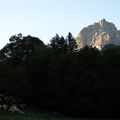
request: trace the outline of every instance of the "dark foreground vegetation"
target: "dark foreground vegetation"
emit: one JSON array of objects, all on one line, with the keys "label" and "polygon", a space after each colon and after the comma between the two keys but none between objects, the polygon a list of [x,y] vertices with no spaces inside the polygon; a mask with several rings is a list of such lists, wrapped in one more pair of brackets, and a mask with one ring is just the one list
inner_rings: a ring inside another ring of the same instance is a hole
[{"label": "dark foreground vegetation", "polygon": [[46,45],[38,38],[30,36],[26,36],[24,37],[20,34],[10,37],[10,43],[5,46],[0,52],[0,93],[10,96],[14,96],[20,98],[29,106],[33,106],[41,110],[54,111],[61,114],[78,117],[93,118],[105,118],[120,117],[120,46],[105,47],[101,52],[95,48],[87,47],[87,46],[79,51],[76,50],[77,46],[74,38],[70,32],[66,38],[57,35],[52,38],[49,45]]},{"label": "dark foreground vegetation", "polygon": [[22,115],[18,113],[14,113],[3,111],[1,111],[0,114],[0,120],[79,120],[77,119],[69,118],[58,115],[54,115],[49,113],[42,113],[28,112],[27,110],[26,114]]}]

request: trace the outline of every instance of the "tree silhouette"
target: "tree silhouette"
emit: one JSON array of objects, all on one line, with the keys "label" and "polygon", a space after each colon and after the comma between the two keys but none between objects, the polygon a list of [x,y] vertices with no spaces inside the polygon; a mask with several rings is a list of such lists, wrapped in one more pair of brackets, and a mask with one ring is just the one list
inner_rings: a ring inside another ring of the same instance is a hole
[{"label": "tree silhouette", "polygon": [[22,34],[17,34],[19,35],[14,35],[9,39],[10,43],[9,43],[1,50],[1,54],[2,58],[6,59],[7,60],[12,60],[13,62],[17,62],[26,60],[32,53],[36,48],[42,45],[44,45],[44,43],[38,38],[30,36],[23,37]]},{"label": "tree silhouette", "polygon": [[67,52],[67,43],[63,36],[60,37],[57,33],[56,36],[51,39],[50,43],[50,47],[57,53],[58,53],[65,52],[63,53]]},{"label": "tree silhouette", "polygon": [[68,50],[72,52],[75,51],[76,47],[77,49],[77,44],[72,34],[69,32],[66,38],[68,45]]}]

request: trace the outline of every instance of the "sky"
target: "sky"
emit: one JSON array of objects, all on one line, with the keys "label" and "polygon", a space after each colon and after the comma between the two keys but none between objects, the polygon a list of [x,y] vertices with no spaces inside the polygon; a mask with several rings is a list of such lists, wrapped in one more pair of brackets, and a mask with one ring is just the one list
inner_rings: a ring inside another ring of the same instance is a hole
[{"label": "sky", "polygon": [[22,33],[24,37],[25,36],[29,35],[33,36],[38,37],[46,44],[50,42],[48,41],[57,33],[60,35],[67,36],[68,32],[72,33],[74,37],[76,37],[82,28],[94,23],[94,22],[98,22],[102,19],[105,18],[106,20],[114,23],[119,30],[120,28],[120,0],[0,0],[0,49],[6,45],[9,42],[9,38],[13,35],[20,33]]}]

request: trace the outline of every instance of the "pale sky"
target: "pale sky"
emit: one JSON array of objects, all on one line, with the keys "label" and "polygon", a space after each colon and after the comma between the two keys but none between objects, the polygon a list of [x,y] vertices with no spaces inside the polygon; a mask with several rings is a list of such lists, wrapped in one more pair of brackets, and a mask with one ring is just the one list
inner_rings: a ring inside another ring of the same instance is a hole
[{"label": "pale sky", "polygon": [[62,35],[66,36],[68,32],[70,32],[76,37],[82,28],[99,21],[104,18],[108,21],[113,22],[119,30],[120,28],[120,0],[0,0],[0,49],[7,43],[9,42],[9,38],[13,35],[15,34],[22,33],[24,36],[29,35],[35,36],[40,38],[44,43],[48,43],[51,38],[57,33],[60,35]]}]

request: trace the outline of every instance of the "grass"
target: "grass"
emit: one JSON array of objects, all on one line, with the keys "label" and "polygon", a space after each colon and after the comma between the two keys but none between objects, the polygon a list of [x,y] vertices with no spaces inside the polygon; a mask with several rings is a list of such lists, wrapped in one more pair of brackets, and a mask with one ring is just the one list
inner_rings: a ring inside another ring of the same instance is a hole
[{"label": "grass", "polygon": [[71,120],[71,119],[60,116],[52,115],[46,113],[42,114],[44,113],[41,114],[37,113],[28,112],[23,115],[22,115],[18,113],[14,113],[2,111],[0,111],[0,120]]},{"label": "grass", "polygon": [[78,118],[80,119],[68,118],[57,114],[45,113],[31,112],[33,111],[30,112],[26,111],[28,112],[24,112],[26,113],[22,115],[22,114],[17,113],[13,113],[4,111],[0,111],[0,120],[113,120],[111,119],[82,119]]}]

